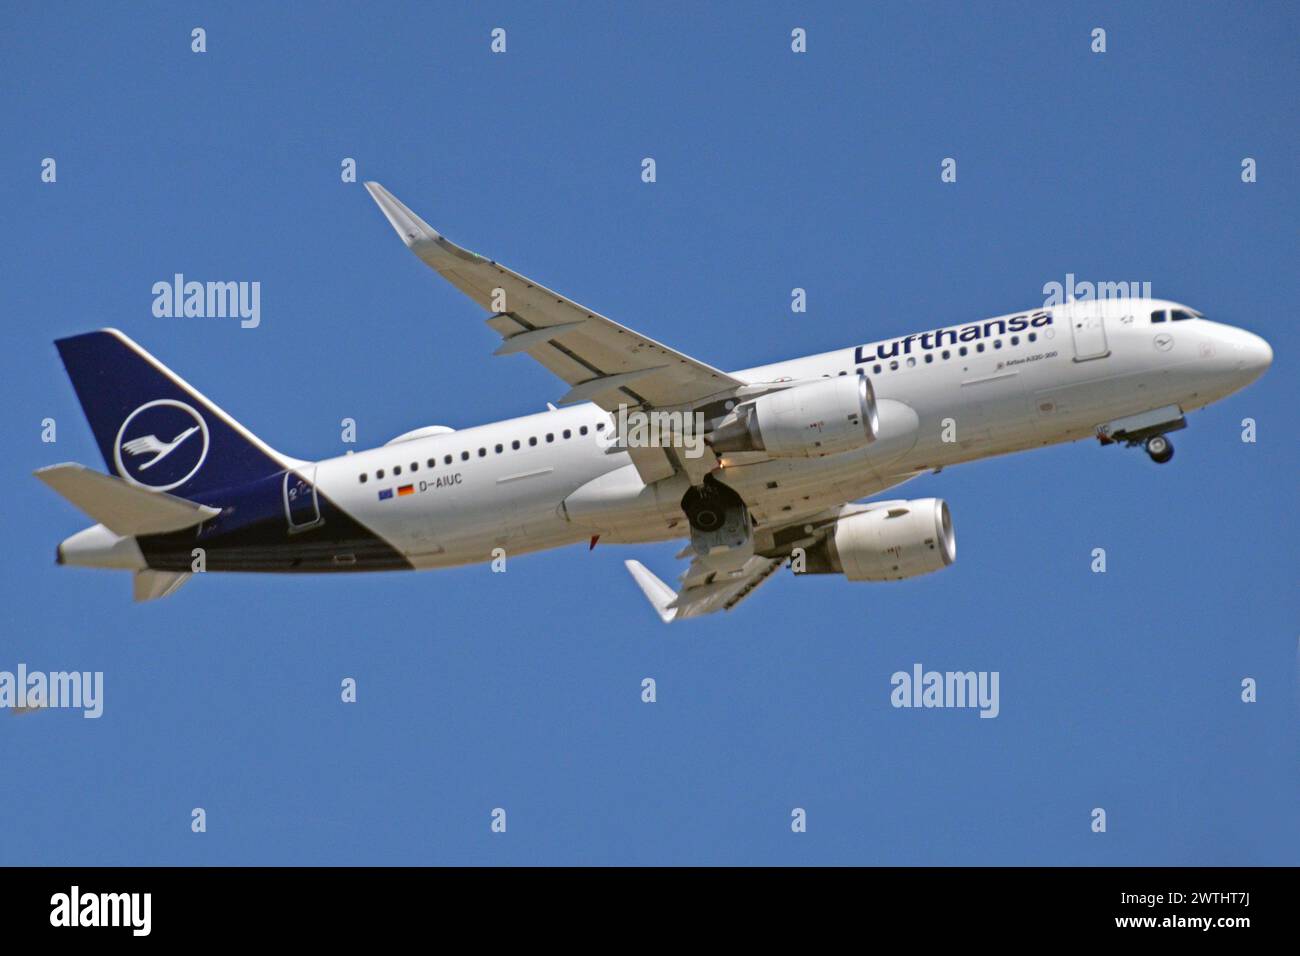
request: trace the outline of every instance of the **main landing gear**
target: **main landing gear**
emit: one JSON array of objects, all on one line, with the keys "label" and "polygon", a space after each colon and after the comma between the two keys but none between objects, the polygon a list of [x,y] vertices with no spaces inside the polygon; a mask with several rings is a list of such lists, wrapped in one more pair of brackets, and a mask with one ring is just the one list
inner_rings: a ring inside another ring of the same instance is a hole
[{"label": "main landing gear", "polygon": [[719,482],[711,474],[705,476],[702,485],[691,487],[682,498],[681,505],[693,530],[708,534],[716,533],[726,525],[729,514],[744,509],[743,501],[731,488]]},{"label": "main landing gear", "polygon": [[1168,438],[1163,435],[1153,435],[1146,440],[1145,449],[1149,457],[1155,462],[1159,464],[1167,463],[1173,457],[1174,447]]},{"label": "main landing gear", "polygon": [[740,495],[710,474],[705,476],[701,485],[691,487],[682,498],[681,507],[690,523],[692,551],[717,571],[739,570],[754,552],[752,524],[748,510]]}]

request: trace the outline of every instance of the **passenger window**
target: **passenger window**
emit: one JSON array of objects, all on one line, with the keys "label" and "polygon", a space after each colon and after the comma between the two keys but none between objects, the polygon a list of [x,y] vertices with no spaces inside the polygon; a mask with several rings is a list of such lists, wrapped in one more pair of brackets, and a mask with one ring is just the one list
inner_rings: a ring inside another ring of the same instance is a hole
[{"label": "passenger window", "polygon": [[537,439],[535,436],[531,436],[528,440],[530,446],[537,446]]},{"label": "passenger window", "polygon": [[486,457],[487,451],[485,447],[480,447],[478,450],[478,457]]},{"label": "passenger window", "polygon": [[1017,346],[1019,343],[1019,336],[1012,336],[1009,343],[1013,346]]},{"label": "passenger window", "polygon": [[916,363],[916,358],[910,356],[906,359],[906,363],[908,367],[915,367]]},{"label": "passenger window", "polygon": [[554,441],[554,433],[547,433],[546,438],[546,442],[550,443]]},{"label": "passenger window", "polygon": [[571,438],[572,432],[568,429],[563,430],[563,438],[567,439]]},{"label": "passenger window", "polygon": [[504,448],[503,444],[496,444],[494,448],[496,454],[500,454],[503,452]]},{"label": "passenger window", "polygon": [[365,473],[359,474],[359,483],[366,483],[368,479],[368,475]]},{"label": "passenger window", "polygon": [[579,431],[580,435],[584,436],[588,434],[588,426],[585,425],[581,426]]},{"label": "passenger window", "polygon": [[402,469],[400,465],[394,466],[393,470],[393,474],[396,476],[402,474]]},{"label": "passenger window", "polygon": [[377,469],[376,476],[377,480],[382,480],[385,475],[384,469]]},{"label": "passenger window", "polygon": [[513,440],[511,444],[512,450],[520,450],[520,440]]},{"label": "passenger window", "polygon": [[596,425],[596,431],[603,431],[606,423],[601,422]]},{"label": "passenger window", "polygon": [[945,360],[950,359],[950,354],[951,354],[949,350],[944,350],[941,357]]},{"label": "passenger window", "polygon": [[461,461],[468,461],[470,457],[470,452],[467,450],[461,452]]},{"label": "passenger window", "polygon": [[984,344],[985,343],[981,342],[976,345],[977,352],[983,353],[984,349]]},{"label": "passenger window", "polygon": [[418,462],[412,462],[410,465],[410,470],[413,472],[419,471],[418,470],[419,465]]},{"label": "passenger window", "polygon": [[933,354],[927,352],[923,360],[928,364],[932,363],[934,360]]},{"label": "passenger window", "polygon": [[968,348],[965,346],[961,346],[959,349],[959,356],[965,357],[968,353]]},{"label": "passenger window", "polygon": [[897,360],[892,360],[889,367],[891,371],[899,369],[899,364]]},{"label": "passenger window", "polygon": [[837,374],[840,376],[844,376],[847,375],[847,371],[841,371]]},{"label": "passenger window", "polygon": [[1028,341],[1032,343],[1036,341],[1038,335],[1034,332],[1030,332],[1028,335]]},{"label": "passenger window", "polygon": [[436,458],[429,458],[426,463],[427,468],[432,469],[436,466]]},{"label": "passenger window", "polygon": [[882,370],[881,364],[875,364],[873,367],[873,374],[880,374]]},{"label": "passenger window", "polygon": [[1158,323],[1166,321],[1166,311],[1161,310],[1151,312],[1151,323]]},{"label": "passenger window", "polygon": [[450,453],[444,456],[444,465],[451,465],[453,461],[453,457]]},{"label": "passenger window", "polygon": [[1001,349],[1002,345],[1001,340],[999,339],[994,341],[993,345],[995,349]]}]

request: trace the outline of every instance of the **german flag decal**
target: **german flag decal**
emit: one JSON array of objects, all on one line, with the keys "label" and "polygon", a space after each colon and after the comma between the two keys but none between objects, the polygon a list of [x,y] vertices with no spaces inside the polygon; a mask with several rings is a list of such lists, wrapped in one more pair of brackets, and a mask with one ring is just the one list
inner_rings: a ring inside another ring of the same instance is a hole
[{"label": "german flag decal", "polygon": [[414,486],[409,484],[397,487],[397,493],[398,497],[414,494]]}]

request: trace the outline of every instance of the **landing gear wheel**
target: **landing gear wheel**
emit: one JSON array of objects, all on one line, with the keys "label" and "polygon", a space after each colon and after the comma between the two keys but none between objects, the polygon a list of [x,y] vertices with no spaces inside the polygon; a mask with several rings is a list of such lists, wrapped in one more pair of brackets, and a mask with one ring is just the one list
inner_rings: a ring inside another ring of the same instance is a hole
[{"label": "landing gear wheel", "polygon": [[725,524],[728,509],[743,505],[743,501],[732,489],[718,482],[711,475],[705,477],[702,485],[690,488],[682,498],[681,507],[686,514],[691,527],[697,531],[709,533],[719,530]]},{"label": "landing gear wheel", "polygon": [[718,530],[722,525],[725,519],[725,514],[722,510],[714,508],[707,504],[701,504],[689,519],[692,526],[699,531],[710,532]]},{"label": "landing gear wheel", "polygon": [[1155,462],[1161,464],[1168,462],[1173,457],[1174,449],[1168,438],[1162,435],[1155,435],[1146,440],[1145,449],[1150,458]]}]

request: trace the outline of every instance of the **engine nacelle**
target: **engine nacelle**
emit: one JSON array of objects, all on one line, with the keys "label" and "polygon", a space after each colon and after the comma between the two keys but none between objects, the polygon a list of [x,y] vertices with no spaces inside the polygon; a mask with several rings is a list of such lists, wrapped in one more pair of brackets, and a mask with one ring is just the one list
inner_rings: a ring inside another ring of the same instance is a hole
[{"label": "engine nacelle", "polygon": [[819,457],[857,449],[875,440],[879,430],[879,422],[873,386],[864,374],[840,376],[795,386],[765,395],[739,406],[706,437],[706,441],[716,454],[757,451],[776,457]]},{"label": "engine nacelle", "polygon": [[838,521],[833,530],[822,542],[807,550],[804,573],[842,573],[849,581],[878,581],[907,579],[939,570],[953,563],[956,554],[955,535],[948,506],[942,499],[928,498],[901,502],[849,516]]}]

